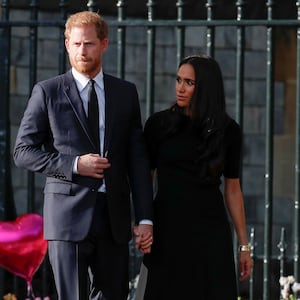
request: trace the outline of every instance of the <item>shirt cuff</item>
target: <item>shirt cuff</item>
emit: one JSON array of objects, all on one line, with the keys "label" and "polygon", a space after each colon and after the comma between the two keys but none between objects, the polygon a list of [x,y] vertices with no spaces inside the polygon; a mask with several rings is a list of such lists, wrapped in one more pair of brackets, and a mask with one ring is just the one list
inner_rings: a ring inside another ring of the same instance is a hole
[{"label": "shirt cuff", "polygon": [[139,225],[143,224],[148,225],[153,225],[153,222],[152,221],[147,219],[144,219],[140,221],[139,224]]},{"label": "shirt cuff", "polygon": [[78,168],[77,167],[79,156],[76,156],[75,161],[74,159],[73,170],[73,174],[78,174]]}]

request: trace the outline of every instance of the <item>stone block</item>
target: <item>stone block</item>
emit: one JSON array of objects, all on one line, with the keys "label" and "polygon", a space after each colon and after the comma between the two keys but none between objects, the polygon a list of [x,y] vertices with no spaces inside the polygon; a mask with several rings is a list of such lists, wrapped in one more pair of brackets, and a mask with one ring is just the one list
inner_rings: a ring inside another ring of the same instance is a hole
[{"label": "stone block", "polygon": [[221,27],[217,26],[215,32],[215,46],[216,48],[229,49],[236,49],[237,40],[237,31],[236,27],[229,26],[223,27]]},{"label": "stone block", "polygon": [[22,96],[20,95],[25,96],[29,95],[30,92],[29,87],[29,80],[28,69],[24,67],[17,67],[16,70],[16,94]]},{"label": "stone block", "polygon": [[295,181],[295,137],[292,135],[276,135],[274,138],[274,195],[283,197],[288,196],[293,197],[295,192],[295,184],[297,184]]},{"label": "stone block", "polygon": [[[252,134],[250,135],[257,134],[263,134],[265,131],[265,109],[264,107],[254,106],[246,106],[244,109],[244,132],[247,134]],[[249,137],[251,139],[252,137],[253,136]]]},{"label": "stone block", "polygon": [[[37,57],[38,58],[37,63],[38,63],[38,67],[47,68],[51,68],[49,69],[55,68],[57,71],[59,64],[59,45],[57,40],[45,40],[47,39],[40,41],[37,50],[38,50]],[[62,53],[66,50],[65,49],[63,45],[61,45]]]},{"label": "stone block", "polygon": [[266,77],[266,52],[264,51],[246,51],[245,56],[245,78],[258,79],[265,79]]},{"label": "stone block", "polygon": [[185,36],[185,46],[188,47],[197,47],[202,46],[202,47],[206,45],[206,28],[204,27],[186,27]]},{"label": "stone block", "polygon": [[265,136],[261,134],[262,135],[254,134],[246,134],[245,136],[244,134],[243,145],[243,162],[247,167],[252,165],[255,166],[264,166],[265,162]]},{"label": "stone block", "polygon": [[265,170],[263,166],[257,166],[249,165],[251,166],[244,165],[242,176],[242,183],[243,191],[244,195],[250,196],[263,197],[264,193],[265,185]]},{"label": "stone block", "polygon": [[30,51],[29,46],[29,42],[28,38],[19,38],[15,36],[12,36],[11,43],[11,60],[12,64],[19,66],[27,66],[28,68],[29,62],[29,55]]},{"label": "stone block", "polygon": [[261,26],[253,26],[251,27],[247,27],[246,31],[245,32],[245,41],[246,47],[247,49],[256,50],[260,50],[265,51],[266,49],[266,45],[267,31],[265,27]]},{"label": "stone block", "polygon": [[158,27],[156,30],[156,46],[161,46],[166,47],[170,46],[174,48],[176,48],[177,43],[176,32],[176,27]]}]

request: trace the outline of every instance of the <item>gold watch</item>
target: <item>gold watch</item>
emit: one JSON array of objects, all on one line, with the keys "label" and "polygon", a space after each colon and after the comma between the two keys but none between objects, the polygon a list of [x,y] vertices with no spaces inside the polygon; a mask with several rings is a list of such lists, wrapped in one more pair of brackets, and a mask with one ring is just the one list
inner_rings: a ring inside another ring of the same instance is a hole
[{"label": "gold watch", "polygon": [[250,252],[251,251],[251,247],[250,244],[246,244],[248,245],[239,245],[238,250],[240,252]]}]

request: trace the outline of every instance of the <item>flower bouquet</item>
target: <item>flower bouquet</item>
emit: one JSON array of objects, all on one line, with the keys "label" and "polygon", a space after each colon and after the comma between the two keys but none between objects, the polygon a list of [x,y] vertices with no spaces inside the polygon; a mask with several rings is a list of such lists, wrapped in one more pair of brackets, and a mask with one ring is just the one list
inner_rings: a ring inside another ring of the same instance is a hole
[{"label": "flower bouquet", "polygon": [[300,283],[296,282],[294,276],[288,276],[286,277],[280,277],[279,282],[279,283],[281,287],[281,298],[279,299],[286,300],[300,300],[299,296],[298,298],[297,295],[297,294],[300,290]]}]

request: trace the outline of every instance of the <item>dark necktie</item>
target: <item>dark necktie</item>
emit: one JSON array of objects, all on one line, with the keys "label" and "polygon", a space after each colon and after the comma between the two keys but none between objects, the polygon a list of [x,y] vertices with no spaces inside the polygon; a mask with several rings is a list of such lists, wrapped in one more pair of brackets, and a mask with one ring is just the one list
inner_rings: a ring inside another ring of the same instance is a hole
[{"label": "dark necktie", "polygon": [[89,82],[88,101],[88,120],[94,142],[97,148],[97,153],[100,153],[100,142],[99,121],[99,109],[97,95],[94,87],[95,81],[91,79]]}]

